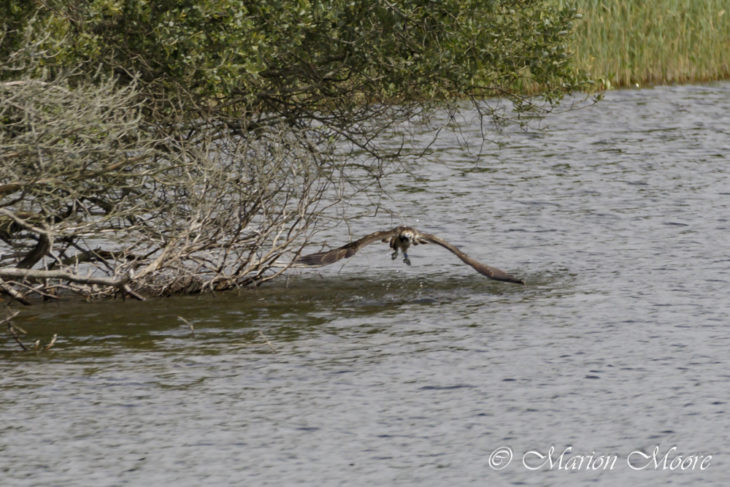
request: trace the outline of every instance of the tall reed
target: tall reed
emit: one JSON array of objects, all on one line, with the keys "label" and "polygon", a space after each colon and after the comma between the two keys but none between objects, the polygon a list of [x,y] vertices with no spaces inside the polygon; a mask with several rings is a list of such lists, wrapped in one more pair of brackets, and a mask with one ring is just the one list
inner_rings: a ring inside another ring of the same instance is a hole
[{"label": "tall reed", "polygon": [[550,0],[560,5],[575,5],[582,16],[576,23],[574,35],[574,49],[578,67],[587,71],[595,79],[600,80],[607,86],[693,82],[730,78],[730,0]]}]

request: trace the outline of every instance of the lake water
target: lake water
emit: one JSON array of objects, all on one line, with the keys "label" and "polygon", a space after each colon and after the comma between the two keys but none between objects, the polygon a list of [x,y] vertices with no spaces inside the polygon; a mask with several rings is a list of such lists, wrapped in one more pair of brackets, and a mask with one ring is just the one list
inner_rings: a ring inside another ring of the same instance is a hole
[{"label": "lake water", "polygon": [[[504,147],[484,146],[479,157],[479,127],[465,116],[458,134],[445,134],[409,175],[390,181],[396,217],[384,213],[352,222],[352,236],[405,223],[449,239],[472,256],[527,280],[526,287],[486,280],[439,246],[417,246],[410,253],[412,267],[390,259],[387,247],[374,244],[343,265],[299,272],[256,290],[138,302],[72,303],[26,307],[15,321],[45,343],[56,332],[60,338],[50,353],[21,353],[9,338],[0,343],[0,484],[4,486],[219,485],[454,485],[728,485],[730,464],[730,83],[613,91],[598,105],[551,116],[541,127],[494,136]],[[329,245],[341,245],[349,236],[322,235]],[[194,333],[178,316],[194,324]]]}]

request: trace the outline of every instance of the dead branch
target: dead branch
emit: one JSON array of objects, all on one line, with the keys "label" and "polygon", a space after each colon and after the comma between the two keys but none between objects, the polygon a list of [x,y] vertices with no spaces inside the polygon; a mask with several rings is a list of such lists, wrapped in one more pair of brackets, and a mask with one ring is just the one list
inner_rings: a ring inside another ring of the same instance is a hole
[{"label": "dead branch", "polygon": [[54,345],[57,339],[57,335],[55,332],[50,341],[44,348],[45,352],[46,351],[50,350]]},{"label": "dead branch", "polygon": [[8,324],[8,330],[11,336],[14,340],[21,348],[24,351],[28,351],[28,349],[26,345],[21,341],[15,328],[12,324]]},{"label": "dead branch", "polygon": [[275,348],[271,342],[267,337],[261,330],[257,330],[259,336],[263,339],[265,343],[272,351],[276,353],[277,349]]},{"label": "dead branch", "polygon": [[195,329],[193,324],[183,317],[181,316],[176,317],[190,328],[192,337],[195,338]]},{"label": "dead branch", "polygon": [[0,278],[0,290],[22,304],[27,306],[31,304],[25,297],[22,293]]},{"label": "dead branch", "polygon": [[[27,331],[12,322],[13,319],[21,313],[17,311],[12,313],[8,316],[0,320],[0,326],[7,324],[7,328],[8,332],[13,339],[20,347],[24,351],[28,351],[31,349],[23,343],[19,335],[27,335]],[[55,345],[58,335],[54,333],[50,341],[45,346],[41,347],[41,342],[38,338],[34,343],[33,350],[38,351],[48,351]]]},{"label": "dead branch", "polygon": [[[62,73],[35,79],[29,74],[0,83],[0,117],[4,123],[0,136],[0,291],[27,305],[31,296],[46,297],[68,292],[91,298],[118,296],[140,299],[149,296],[216,291],[258,284],[277,277],[288,268],[279,265],[306,243],[324,212],[343,199],[342,187],[354,184],[354,176],[341,170],[342,157],[332,145],[330,134],[305,126],[268,122],[257,126],[255,133],[234,133],[224,122],[204,120],[195,123],[194,137],[176,131],[159,131],[143,121],[141,99],[134,83],[121,87],[111,78],[72,82]],[[47,72],[28,69],[21,73]]]},{"label": "dead branch", "polygon": [[0,326],[4,325],[4,324],[8,323],[14,318],[20,314],[20,313],[18,310],[10,315],[0,320]]},{"label": "dead branch", "polygon": [[12,324],[11,320],[17,316],[20,312],[15,312],[0,321],[0,326],[1,326],[7,323],[7,328],[9,333],[16,343],[20,346],[22,350],[27,351],[28,349],[22,342],[19,337],[19,333],[26,334],[25,330]]},{"label": "dead branch", "polygon": [[117,278],[90,276],[81,276],[69,272],[58,270],[39,270],[19,268],[0,268],[0,278],[38,279],[57,279],[72,282],[86,284],[94,284],[119,288],[131,280],[129,275]]}]

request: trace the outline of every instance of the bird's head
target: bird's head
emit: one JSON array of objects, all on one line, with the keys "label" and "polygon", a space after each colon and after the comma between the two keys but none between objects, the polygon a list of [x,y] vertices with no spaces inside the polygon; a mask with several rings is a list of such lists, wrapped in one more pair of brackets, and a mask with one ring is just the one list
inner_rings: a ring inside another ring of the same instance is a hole
[{"label": "bird's head", "polygon": [[408,227],[402,227],[402,228],[398,235],[398,240],[403,243],[408,242],[412,242],[415,238],[415,232],[411,229]]}]

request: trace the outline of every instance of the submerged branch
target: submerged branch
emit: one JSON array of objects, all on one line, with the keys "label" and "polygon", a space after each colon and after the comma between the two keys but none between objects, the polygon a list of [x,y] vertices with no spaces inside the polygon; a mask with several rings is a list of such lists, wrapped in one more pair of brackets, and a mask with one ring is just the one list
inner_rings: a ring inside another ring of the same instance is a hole
[{"label": "submerged branch", "polygon": [[0,278],[0,290],[22,304],[27,306],[31,304],[22,293]]}]

